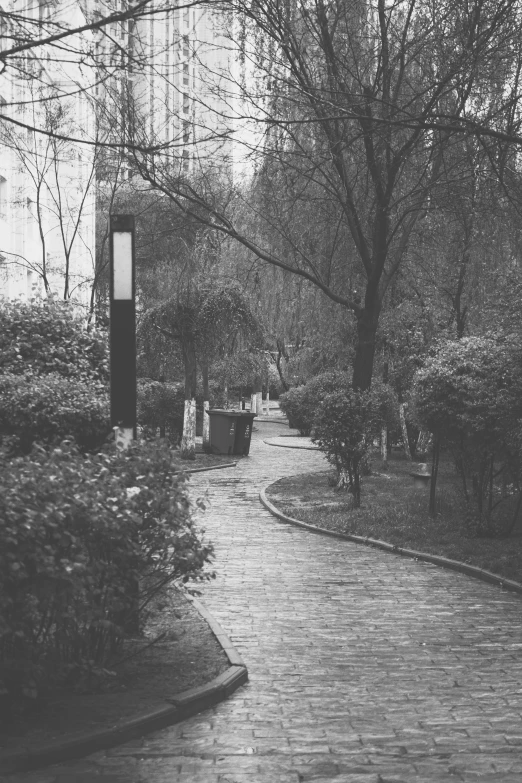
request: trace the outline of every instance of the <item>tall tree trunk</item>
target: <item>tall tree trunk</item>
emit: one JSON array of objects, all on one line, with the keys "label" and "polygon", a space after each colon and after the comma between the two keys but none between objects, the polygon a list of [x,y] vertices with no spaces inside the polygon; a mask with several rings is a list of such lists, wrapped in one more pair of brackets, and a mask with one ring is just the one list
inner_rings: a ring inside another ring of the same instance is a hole
[{"label": "tall tree trunk", "polygon": [[185,400],[184,407],[184,415],[183,432],[180,449],[180,455],[182,459],[189,460],[195,460],[196,417],[196,400],[194,398],[190,400]]},{"label": "tall tree trunk", "polygon": [[277,339],[277,346],[278,354],[276,360],[276,366],[283,390],[285,392],[289,390],[289,385],[284,377],[282,366],[282,359],[288,360],[288,354],[286,350],[285,345],[283,340]]},{"label": "tall tree trunk", "polygon": [[405,416],[405,404],[400,402],[399,409],[399,415],[401,427],[403,446],[405,454],[407,460],[412,461],[412,457],[410,449]]},{"label": "tall tree trunk", "polygon": [[440,441],[439,437],[434,435],[433,440],[432,469],[431,468],[430,490],[429,513],[432,517],[436,515],[436,487],[440,454]]},{"label": "tall tree trunk", "polygon": [[204,362],[201,364],[203,384],[203,428],[202,432],[203,440],[203,451],[210,451],[210,424],[208,412],[209,408],[209,395],[208,363]]},{"label": "tall tree trunk", "polygon": [[183,432],[180,450],[180,455],[182,459],[195,460],[196,416],[196,402],[195,398],[196,394],[197,371],[195,345],[192,337],[188,337],[183,342],[182,347],[185,375],[185,398],[184,411]]},{"label": "tall tree trunk", "polygon": [[371,302],[370,307],[366,306],[357,314],[357,341],[353,373],[353,388],[357,390],[364,391],[369,389],[371,385],[375,353],[376,336],[379,314],[379,306],[377,302]]},{"label": "tall tree trunk", "polygon": [[386,425],[381,428],[381,454],[382,468],[387,471],[388,465],[388,453],[387,449],[388,437],[388,431]]},{"label": "tall tree trunk", "polygon": [[[381,454],[382,468],[387,471],[388,468],[388,428],[386,422],[381,429]],[[388,383],[389,369],[388,361],[383,361],[382,383],[386,385]]]},{"label": "tall tree trunk", "polygon": [[251,399],[251,411],[259,415],[262,414],[262,380],[261,376],[255,376],[253,386],[253,391]]},{"label": "tall tree trunk", "polygon": [[426,453],[428,449],[431,437],[430,433],[426,430],[421,429],[418,436],[416,445],[415,450],[416,455],[421,455]]}]

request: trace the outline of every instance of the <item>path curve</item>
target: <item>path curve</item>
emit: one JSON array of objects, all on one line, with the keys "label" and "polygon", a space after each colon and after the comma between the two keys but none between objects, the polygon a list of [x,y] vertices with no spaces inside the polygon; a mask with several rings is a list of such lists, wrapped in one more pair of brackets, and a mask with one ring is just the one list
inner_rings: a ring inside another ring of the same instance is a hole
[{"label": "path curve", "polygon": [[314,451],[275,449],[262,442],[276,433],[274,424],[258,422],[250,454],[233,470],[199,474],[190,480],[195,493],[208,492],[210,507],[205,519],[208,536],[215,542],[217,579],[204,588],[203,601],[222,624],[248,665],[250,681],[228,701],[179,725],[80,762],[16,778],[16,783],[86,783],[92,780],[132,783],[361,783],[417,783],[447,781],[519,783],[522,778],[522,630],[520,597],[462,575],[355,544],[319,536],[276,520],[257,500],[260,488],[280,476],[325,469],[324,457]]}]

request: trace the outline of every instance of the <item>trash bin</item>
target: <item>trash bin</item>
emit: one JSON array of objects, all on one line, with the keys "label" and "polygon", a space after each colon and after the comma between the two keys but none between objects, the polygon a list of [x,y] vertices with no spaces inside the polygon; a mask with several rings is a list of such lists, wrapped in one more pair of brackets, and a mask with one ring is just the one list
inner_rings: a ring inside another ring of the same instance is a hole
[{"label": "trash bin", "polygon": [[239,412],[220,409],[211,409],[208,411],[210,427],[210,447],[212,453],[223,454],[233,454],[235,442],[238,417],[240,416]]},{"label": "trash bin", "polygon": [[236,431],[234,447],[234,454],[248,455],[250,446],[253,423],[253,421],[257,414],[246,411],[239,411],[236,426]]}]

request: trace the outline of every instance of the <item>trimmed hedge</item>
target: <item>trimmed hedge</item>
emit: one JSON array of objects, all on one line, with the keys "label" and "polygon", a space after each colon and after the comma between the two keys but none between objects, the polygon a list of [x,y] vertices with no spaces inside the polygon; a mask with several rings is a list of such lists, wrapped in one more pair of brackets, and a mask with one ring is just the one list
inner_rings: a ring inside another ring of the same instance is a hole
[{"label": "trimmed hedge", "polygon": [[101,330],[86,331],[84,319],[75,312],[71,303],[47,299],[30,302],[0,301],[0,373],[24,374],[29,370],[36,375],[41,374],[56,373],[67,378],[88,378],[105,383],[109,382],[108,342],[106,333]]},{"label": "trimmed hedge", "polygon": [[320,404],[326,395],[335,391],[350,388],[352,379],[348,373],[339,371],[328,371],[313,378],[304,385],[292,388],[280,396],[280,408],[288,418],[290,427],[298,429],[301,435],[307,436],[311,434],[314,426],[314,420]]},{"label": "trimmed hedge", "polygon": [[86,330],[82,320],[67,303],[44,300],[31,303],[19,302],[0,302],[0,443],[10,443],[11,453],[28,453],[34,442],[55,445],[66,437],[73,437],[82,449],[97,449],[110,432],[108,392],[109,371],[107,337],[103,332]]},{"label": "trimmed hedge", "polygon": [[28,453],[35,442],[55,445],[66,437],[73,437],[81,449],[88,450],[99,448],[110,433],[109,400],[106,385],[94,380],[70,380],[55,373],[39,375],[29,372],[24,375],[9,373],[0,374],[0,440],[8,439],[12,450],[16,453]]}]

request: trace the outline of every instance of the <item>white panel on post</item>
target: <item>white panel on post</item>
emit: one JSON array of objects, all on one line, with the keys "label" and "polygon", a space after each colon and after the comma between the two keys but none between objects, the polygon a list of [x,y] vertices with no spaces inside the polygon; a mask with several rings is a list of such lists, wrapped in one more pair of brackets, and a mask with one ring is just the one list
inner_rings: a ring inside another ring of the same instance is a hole
[{"label": "white panel on post", "polygon": [[113,300],[132,300],[132,232],[114,232],[113,237]]}]

